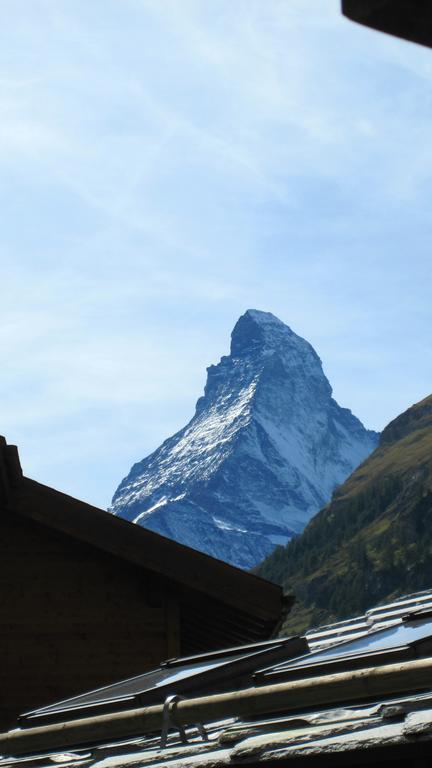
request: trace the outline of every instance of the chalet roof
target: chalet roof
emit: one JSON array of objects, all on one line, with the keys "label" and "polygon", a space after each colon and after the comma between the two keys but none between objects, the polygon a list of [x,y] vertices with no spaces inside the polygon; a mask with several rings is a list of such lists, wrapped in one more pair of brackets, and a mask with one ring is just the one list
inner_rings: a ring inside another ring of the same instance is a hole
[{"label": "chalet roof", "polygon": [[157,534],[24,476],[21,467],[17,447],[7,444],[4,437],[0,437],[0,505],[36,522],[98,548],[137,566],[150,570],[253,617],[265,627],[262,637],[268,637],[280,620],[283,606],[289,606],[294,598],[284,598],[280,587],[249,573]]},{"label": "chalet roof", "polygon": [[[428,594],[423,593],[395,601],[402,609],[397,623],[366,632],[364,638],[381,646],[382,658],[364,658],[360,666],[353,664],[353,640],[335,643],[323,651],[344,657],[345,668],[334,675],[322,670],[311,676],[293,680],[288,677],[276,685],[263,685],[259,673],[265,655],[276,653],[279,657],[270,669],[281,667],[280,656],[286,654],[281,666],[294,668],[306,653],[299,645],[301,656],[296,657],[295,639],[274,641],[261,648],[256,659],[256,674],[241,690],[196,696],[192,690],[188,699],[172,696],[161,704],[70,721],[56,722],[43,728],[25,727],[0,736],[0,767],[47,768],[58,761],[66,765],[82,764],[92,768],[120,768],[128,766],[166,766],[170,768],[220,768],[226,766],[278,766],[343,766],[390,763],[401,768],[410,760],[417,765],[429,764],[432,750],[432,617],[428,609],[404,614],[401,606]],[[397,661],[386,657],[386,637],[399,635],[400,649],[411,647],[412,655]],[[419,648],[415,638],[427,639],[428,643]],[[407,642],[405,628],[411,626],[411,640]],[[381,606],[392,613],[395,605]],[[311,651],[311,657],[323,652]],[[200,658],[203,664],[208,655]]]},{"label": "chalet roof", "polygon": [[389,603],[379,605],[366,611],[363,615],[330,624],[314,629],[308,630],[305,635],[309,646],[312,651],[324,648],[338,643],[363,637],[377,630],[400,624],[412,614],[432,610],[432,590],[425,590],[400,597]]},{"label": "chalet roof", "polygon": [[52,768],[57,763],[69,768],[81,765],[91,768],[163,768],[256,768],[256,766],[304,768],[329,768],[373,765],[406,768],[410,763],[415,766],[429,766],[432,752],[432,698],[430,694],[412,694],[399,697],[383,696],[371,704],[340,707],[311,709],[285,716],[241,721],[235,718],[215,723],[205,727],[206,741],[195,728],[187,730],[188,743],[182,743],[177,734],[171,734],[165,747],[161,749],[159,736],[135,738],[116,743],[112,742],[89,748],[68,750],[17,758],[0,758],[0,768],[11,768],[18,765],[23,768]]}]

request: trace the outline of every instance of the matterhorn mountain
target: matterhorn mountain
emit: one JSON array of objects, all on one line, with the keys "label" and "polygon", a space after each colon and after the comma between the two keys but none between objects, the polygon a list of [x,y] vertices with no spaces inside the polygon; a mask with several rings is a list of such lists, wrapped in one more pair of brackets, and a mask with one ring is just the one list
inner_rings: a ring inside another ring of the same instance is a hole
[{"label": "matterhorn mountain", "polygon": [[195,414],[189,423],[146,458],[134,465],[115,493],[110,511],[156,532],[245,569],[256,565],[279,544],[284,544],[303,529],[312,516],[328,502],[333,491],[376,447],[379,434],[365,429],[350,410],[340,407],[332,397],[332,389],[323,371],[320,359],[310,344],[272,314],[249,309],[237,322],[232,333],[230,354],[209,368],[204,394],[197,402]]}]

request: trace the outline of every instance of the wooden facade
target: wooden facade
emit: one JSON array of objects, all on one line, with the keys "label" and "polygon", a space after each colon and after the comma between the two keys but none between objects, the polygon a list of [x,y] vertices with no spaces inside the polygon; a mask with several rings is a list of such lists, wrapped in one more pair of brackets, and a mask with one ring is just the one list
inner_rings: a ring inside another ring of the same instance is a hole
[{"label": "wooden facade", "polygon": [[161,659],[269,638],[280,619],[283,600],[280,588],[254,576],[146,530],[22,476],[17,450],[2,439],[0,445],[0,691],[0,727],[10,727],[20,713],[144,671],[159,664]]}]

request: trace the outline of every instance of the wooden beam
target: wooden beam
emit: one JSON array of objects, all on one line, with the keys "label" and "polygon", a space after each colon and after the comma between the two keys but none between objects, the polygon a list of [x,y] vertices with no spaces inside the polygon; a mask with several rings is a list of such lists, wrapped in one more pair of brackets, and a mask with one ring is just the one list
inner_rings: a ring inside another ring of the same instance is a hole
[{"label": "wooden beam", "polygon": [[[431,689],[432,662],[431,658],[371,668],[256,688],[251,688],[181,701],[176,706],[175,718],[178,724],[185,726],[198,722],[207,723],[234,717],[244,716],[251,718],[276,713],[285,713],[305,707],[315,707],[370,700],[384,696],[388,697]],[[0,754],[16,756],[99,743],[137,736],[161,730],[164,705],[157,705],[40,727],[11,731],[0,736]]]},{"label": "wooden beam", "polygon": [[14,489],[18,488],[23,478],[17,447],[14,445],[8,445],[4,437],[0,435],[0,505],[6,506],[10,504]]}]

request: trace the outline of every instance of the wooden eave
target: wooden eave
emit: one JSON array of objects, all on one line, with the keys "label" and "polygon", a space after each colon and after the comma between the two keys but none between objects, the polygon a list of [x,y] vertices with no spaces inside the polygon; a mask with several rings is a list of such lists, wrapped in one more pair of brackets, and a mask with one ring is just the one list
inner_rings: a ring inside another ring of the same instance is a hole
[{"label": "wooden eave", "polygon": [[8,446],[3,439],[0,443],[0,483],[4,506],[11,510],[48,527],[105,551],[138,566],[159,574],[182,585],[249,614],[271,626],[276,626],[281,618],[282,608],[291,605],[294,599],[284,598],[281,587],[249,573],[113,515],[105,511],[46,486],[22,475],[16,446]]},{"label": "wooden eave", "polygon": [[432,48],[432,0],[342,0],[342,13],[351,20],[379,31]]}]

